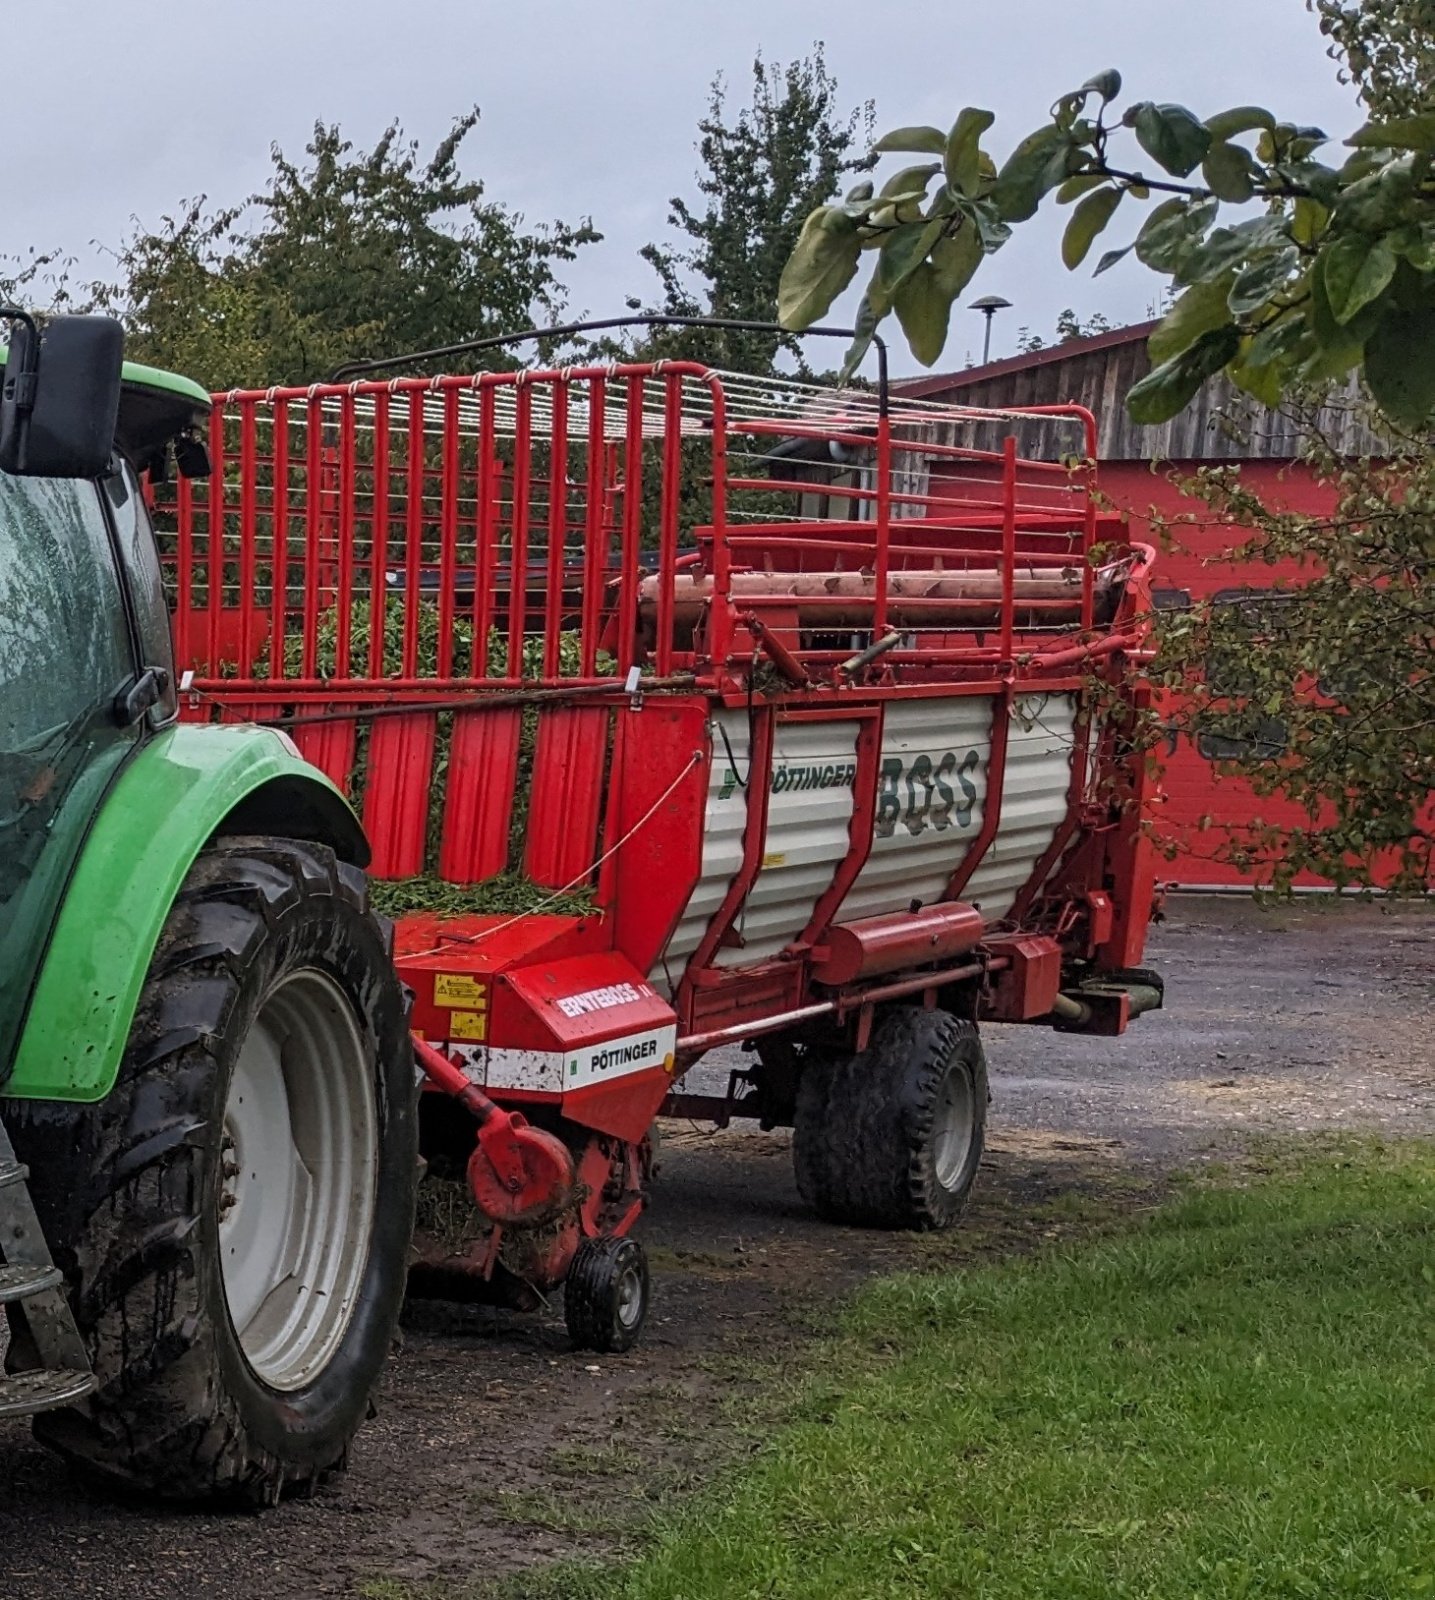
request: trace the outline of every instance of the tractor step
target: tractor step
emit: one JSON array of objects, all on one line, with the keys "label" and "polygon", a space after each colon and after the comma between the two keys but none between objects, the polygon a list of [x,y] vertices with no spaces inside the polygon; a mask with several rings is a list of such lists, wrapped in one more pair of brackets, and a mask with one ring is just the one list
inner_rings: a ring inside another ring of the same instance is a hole
[{"label": "tractor step", "polygon": [[17,1417],[71,1405],[92,1393],[97,1384],[92,1372],[63,1369],[37,1369],[0,1377],[0,1418]]},{"label": "tractor step", "polygon": [[14,1306],[11,1317],[21,1319],[28,1338],[19,1346],[41,1365],[0,1377],[0,1418],[25,1415],[78,1403],[97,1388],[86,1347],[76,1324],[66,1293],[63,1275],[52,1259],[28,1186],[28,1169],[17,1161],[7,1130],[0,1120],[0,1306]]},{"label": "tractor step", "polygon": [[59,1288],[63,1283],[63,1277],[59,1269],[53,1266],[33,1265],[0,1266],[0,1305],[24,1300],[47,1291]]}]

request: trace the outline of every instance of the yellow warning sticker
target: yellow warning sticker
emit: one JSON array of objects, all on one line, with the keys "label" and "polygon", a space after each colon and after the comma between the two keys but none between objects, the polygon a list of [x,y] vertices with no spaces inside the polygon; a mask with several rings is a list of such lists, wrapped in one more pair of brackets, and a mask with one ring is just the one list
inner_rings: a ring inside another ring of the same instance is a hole
[{"label": "yellow warning sticker", "polygon": [[486,1017],[483,1013],[468,1011],[454,1011],[449,1018],[449,1035],[452,1040],[473,1041],[482,1041],[486,1039]]},{"label": "yellow warning sticker", "polygon": [[441,1006],[455,1007],[459,1006],[486,1008],[487,1000],[486,991],[471,974],[436,973],[434,980],[434,1003]]},{"label": "yellow warning sticker", "polygon": [[785,865],[787,860],[786,852],[772,852],[764,855],[761,864],[763,869],[777,868]]}]

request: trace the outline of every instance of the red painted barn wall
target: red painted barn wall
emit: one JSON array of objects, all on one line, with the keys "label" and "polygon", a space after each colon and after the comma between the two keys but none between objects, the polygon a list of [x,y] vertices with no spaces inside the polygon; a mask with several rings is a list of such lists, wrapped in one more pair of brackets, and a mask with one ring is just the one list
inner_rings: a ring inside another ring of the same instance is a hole
[{"label": "red painted barn wall", "polygon": [[[1243,536],[1241,531],[1216,520],[1207,505],[1182,494],[1177,484],[1193,475],[1201,463],[1165,463],[1157,469],[1142,461],[1103,462],[1099,474],[1103,493],[1128,514],[1132,537],[1156,544],[1159,552],[1154,588],[1160,591],[1184,591],[1197,600],[1229,589],[1255,589],[1300,581],[1300,570],[1294,562],[1271,566],[1211,561]],[[1227,846],[1248,841],[1250,824],[1257,819],[1297,827],[1309,821],[1302,810],[1279,797],[1257,797],[1243,778],[1218,772],[1190,734],[1181,733],[1167,747],[1158,828],[1178,851],[1165,874],[1171,882],[1200,886],[1246,884],[1262,879],[1262,872],[1244,872],[1219,856]],[[1270,508],[1318,515],[1333,508],[1334,494],[1297,463],[1249,459],[1241,464],[1241,478]],[[1169,519],[1164,542],[1152,526],[1152,517]],[[1325,881],[1305,872],[1296,879],[1298,885],[1317,886]]]},{"label": "red painted barn wall", "polygon": [[[1113,460],[1100,464],[1100,490],[1128,519],[1133,538],[1155,544],[1159,552],[1154,586],[1157,591],[1183,591],[1195,600],[1229,589],[1256,589],[1300,580],[1295,562],[1272,566],[1216,562],[1212,559],[1241,539],[1241,532],[1217,521],[1206,505],[1181,493],[1178,484],[1207,462],[1150,463],[1138,460]],[[1243,778],[1218,772],[1189,734],[1177,734],[1168,747],[1157,827],[1176,852],[1164,874],[1169,883],[1194,886],[1248,885],[1269,876],[1258,869],[1245,872],[1220,857],[1225,846],[1248,841],[1250,825],[1257,820],[1295,826],[1306,823],[1305,813],[1287,801],[1257,797]],[[1242,478],[1271,508],[1317,514],[1331,509],[1335,496],[1297,463],[1249,459],[1241,463]],[[972,494],[957,470],[946,473],[934,465],[930,489],[933,499],[963,499]],[[1324,881],[1306,872],[1295,880],[1299,886],[1320,886]],[[1168,521],[1164,536],[1153,529],[1153,517]]]}]

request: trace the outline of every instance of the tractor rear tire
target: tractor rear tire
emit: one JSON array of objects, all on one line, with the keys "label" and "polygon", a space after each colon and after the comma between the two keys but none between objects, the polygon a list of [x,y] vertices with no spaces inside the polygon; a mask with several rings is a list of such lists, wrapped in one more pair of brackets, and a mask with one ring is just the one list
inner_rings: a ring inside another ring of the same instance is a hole
[{"label": "tractor rear tire", "polygon": [[799,1093],[793,1162],[800,1191],[821,1217],[849,1225],[926,1231],[948,1227],[960,1216],[976,1177],[983,1151],[988,1091],[986,1061],[975,1026],[943,1011],[899,1006],[879,1017],[868,1050],[808,1066]]},{"label": "tractor rear tire", "polygon": [[92,1107],[12,1104],[14,1137],[58,1260],[67,1272],[78,1322],[100,1384],[88,1414],[62,1410],[35,1418],[35,1435],[89,1474],[164,1497],[276,1503],[287,1486],[307,1489],[344,1462],[391,1347],[404,1289],[418,1164],[415,1074],[403,991],[391,963],[391,928],[369,911],[366,878],[322,845],[268,838],[228,839],[198,857],[177,897],[152,959],[117,1082],[107,1099]]}]

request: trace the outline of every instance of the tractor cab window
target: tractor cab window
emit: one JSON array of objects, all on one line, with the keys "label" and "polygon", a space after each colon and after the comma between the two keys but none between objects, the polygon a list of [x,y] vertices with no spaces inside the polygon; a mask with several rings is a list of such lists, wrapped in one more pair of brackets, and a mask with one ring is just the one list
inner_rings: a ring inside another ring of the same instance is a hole
[{"label": "tractor cab window", "polygon": [[116,693],[133,678],[134,660],[112,545],[96,485],[91,481],[27,479],[0,474],[0,1070],[6,1061],[55,907],[97,803],[136,732],[118,727],[112,714]]}]

